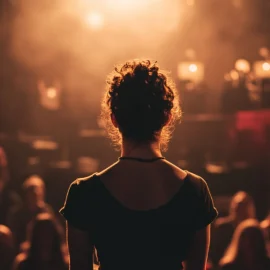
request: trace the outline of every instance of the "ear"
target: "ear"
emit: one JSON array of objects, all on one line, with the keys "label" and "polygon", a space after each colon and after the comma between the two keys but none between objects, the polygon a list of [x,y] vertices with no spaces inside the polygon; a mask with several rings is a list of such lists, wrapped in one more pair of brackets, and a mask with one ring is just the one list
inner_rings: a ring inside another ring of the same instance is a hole
[{"label": "ear", "polygon": [[112,123],[116,129],[117,127],[118,129],[118,124],[116,120],[115,116],[112,112],[111,114],[111,119]]}]

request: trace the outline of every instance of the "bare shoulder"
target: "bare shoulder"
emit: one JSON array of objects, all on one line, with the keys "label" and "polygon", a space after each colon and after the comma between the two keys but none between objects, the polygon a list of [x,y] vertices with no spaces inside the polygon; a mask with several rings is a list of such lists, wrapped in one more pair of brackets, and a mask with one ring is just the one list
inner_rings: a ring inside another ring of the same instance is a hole
[{"label": "bare shoulder", "polygon": [[186,170],[184,170],[180,168],[174,164],[170,162],[166,161],[167,166],[168,164],[169,171],[170,171],[177,177],[175,178],[181,181],[182,180],[188,180],[189,185],[192,187],[195,192],[199,194],[203,191],[207,191],[208,190],[208,186],[206,181],[200,176],[196,174]]},{"label": "bare shoulder", "polygon": [[179,180],[180,181],[185,179],[188,173],[184,170],[172,163],[167,160],[163,161],[165,162],[163,163],[167,165],[167,168],[169,172],[170,170],[172,174],[173,173]]},{"label": "bare shoulder", "polygon": [[117,162],[113,164],[106,168],[100,172],[93,173],[93,174],[82,178],[78,178],[70,185],[75,186],[89,186],[94,185],[95,179],[102,176],[102,179],[105,176],[110,175],[113,169],[116,167],[117,163]]},{"label": "bare shoulder", "polygon": [[103,170],[95,174],[99,177],[102,177],[102,179],[107,178],[107,177],[112,175],[117,169],[119,162],[116,162],[114,163]]}]

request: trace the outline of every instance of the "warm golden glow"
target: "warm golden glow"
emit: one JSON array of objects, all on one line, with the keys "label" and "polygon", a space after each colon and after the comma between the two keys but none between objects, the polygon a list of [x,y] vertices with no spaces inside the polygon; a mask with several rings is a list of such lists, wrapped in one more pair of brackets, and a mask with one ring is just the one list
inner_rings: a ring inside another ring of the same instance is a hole
[{"label": "warm golden glow", "polygon": [[53,99],[55,98],[57,94],[57,90],[53,87],[51,87],[47,89],[47,94],[48,98]]},{"label": "warm golden glow", "polygon": [[189,71],[193,73],[195,73],[198,69],[197,65],[195,64],[191,64],[189,67]]},{"label": "warm golden glow", "polygon": [[264,62],[262,65],[263,70],[268,71],[270,71],[270,63],[268,62]]},{"label": "warm golden glow", "polygon": [[235,69],[238,71],[246,73],[250,72],[250,65],[248,61],[244,59],[240,59],[236,61],[235,65]]},{"label": "warm golden glow", "polygon": [[230,73],[231,79],[234,81],[239,80],[239,74],[236,70],[232,70]]},{"label": "warm golden glow", "polygon": [[[24,0],[21,3],[15,19],[12,37],[12,47],[14,55],[18,60],[33,68],[49,66],[55,60],[55,56],[63,53],[68,57],[76,59],[76,64],[88,72],[99,74],[104,78],[100,71],[104,72],[108,67],[114,64],[116,60],[121,61],[128,58],[141,57],[157,58],[156,52],[160,51],[161,47],[164,43],[179,26],[181,5],[178,0],[102,0],[98,1],[90,0],[70,0],[65,2],[65,6],[57,1],[49,1],[53,7],[46,9],[40,9],[41,1]],[[65,75],[68,68],[73,74],[69,75],[69,80],[73,80],[74,74],[73,65],[71,66],[61,66],[61,70],[65,69]]]},{"label": "warm golden glow", "polygon": [[146,4],[147,6],[147,0],[146,1],[134,0],[106,0],[105,3],[109,9],[114,10],[122,11],[133,10],[139,9],[145,7]]},{"label": "warm golden glow", "polygon": [[[64,1],[25,0],[19,1],[18,10],[14,16],[11,46],[12,57],[22,65],[34,71],[39,78],[44,78],[48,83],[45,87],[43,98],[45,106],[51,108],[58,107],[47,104],[57,103],[59,94],[54,98],[53,92],[47,95],[46,90],[50,85],[58,89],[59,88],[50,82],[51,78],[60,78],[61,82],[66,85],[64,92],[68,91],[71,99],[76,98],[79,92],[85,94],[84,104],[94,104],[98,110],[107,74],[115,64],[134,58],[147,58],[156,60],[165,68],[172,69],[167,60],[171,54],[175,56],[176,44],[172,43],[171,38],[175,39],[179,26],[184,25],[186,18],[190,15],[187,11],[183,17],[184,8],[189,8],[178,0],[72,0]],[[73,102],[71,106],[78,107],[77,103]]]},{"label": "warm golden glow", "polygon": [[199,82],[203,80],[204,78],[204,64],[200,62],[189,61],[187,62],[183,62],[178,65],[178,78],[181,80],[188,80],[192,82]]},{"label": "warm golden glow", "polygon": [[256,78],[270,78],[270,62],[268,61],[256,61],[254,64],[253,68],[254,72],[254,73],[256,76]]},{"label": "warm golden glow", "polygon": [[98,30],[102,28],[104,24],[104,19],[102,14],[98,12],[92,12],[86,16],[86,23],[94,30]]}]

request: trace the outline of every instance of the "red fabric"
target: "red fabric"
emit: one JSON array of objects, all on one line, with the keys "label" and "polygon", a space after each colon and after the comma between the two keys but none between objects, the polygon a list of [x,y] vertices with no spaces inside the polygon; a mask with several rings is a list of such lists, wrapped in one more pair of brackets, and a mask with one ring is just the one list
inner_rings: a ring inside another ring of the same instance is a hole
[{"label": "red fabric", "polygon": [[267,138],[266,128],[270,126],[270,110],[261,110],[259,111],[243,111],[236,113],[233,119],[228,120],[227,123],[228,128],[227,130],[230,140],[231,147],[235,153],[235,158],[238,160],[246,161],[250,163],[259,163],[270,150],[269,138]]},{"label": "red fabric", "polygon": [[266,139],[265,129],[267,125],[270,125],[270,110],[263,110],[259,111],[246,111],[238,112],[236,115],[236,121],[235,123],[237,132],[238,131],[249,130],[253,132],[253,137],[257,143],[260,143],[265,144],[267,140]]}]

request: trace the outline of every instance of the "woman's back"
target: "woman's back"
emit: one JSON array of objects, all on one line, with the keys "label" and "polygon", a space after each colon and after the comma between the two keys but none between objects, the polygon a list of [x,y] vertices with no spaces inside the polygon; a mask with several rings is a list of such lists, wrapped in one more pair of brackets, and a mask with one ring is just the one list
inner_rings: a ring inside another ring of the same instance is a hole
[{"label": "woman's back", "polygon": [[[186,259],[192,239],[197,231],[211,223],[217,214],[206,184],[200,177],[188,172],[181,170],[167,161],[163,160],[147,163],[130,160],[122,160],[103,172],[84,179],[78,180],[73,183],[70,189],[73,194],[73,200],[67,201],[62,213],[71,224],[85,230],[91,227],[93,231],[93,243],[97,250],[102,269],[147,269],[181,269],[181,263]],[[74,208],[74,202],[80,198],[80,203]]]},{"label": "woman's back", "polygon": [[151,162],[146,162],[126,159],[122,160],[120,157],[120,161],[114,164],[99,174],[100,180],[115,199],[119,201],[123,206],[129,209],[146,211],[147,210],[155,209],[167,203],[179,190],[183,184],[187,173],[166,160],[166,159],[155,160]]}]

